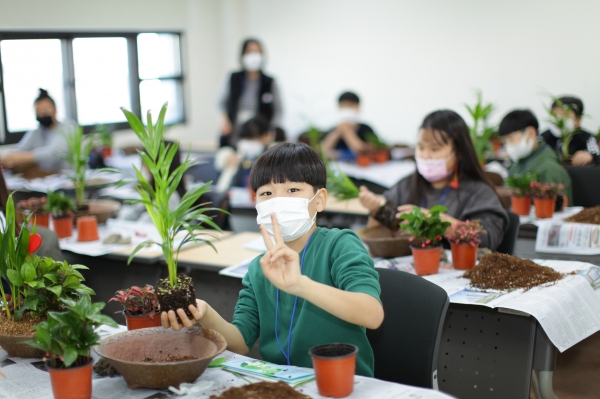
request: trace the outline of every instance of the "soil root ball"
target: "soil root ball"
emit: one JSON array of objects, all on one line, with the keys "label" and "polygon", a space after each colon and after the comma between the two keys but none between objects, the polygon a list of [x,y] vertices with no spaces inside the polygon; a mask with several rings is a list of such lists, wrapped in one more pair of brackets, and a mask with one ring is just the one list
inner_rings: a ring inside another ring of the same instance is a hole
[{"label": "soil root ball", "polygon": [[600,206],[590,208],[586,208],[580,212],[564,220],[567,222],[581,223],[594,224],[600,224]]},{"label": "soil root ball", "polygon": [[549,267],[538,265],[532,261],[500,253],[492,253],[484,256],[476,267],[464,273],[463,277],[471,279],[471,285],[478,288],[502,290],[522,288],[528,290],[537,286],[558,281],[565,276]]},{"label": "soil root ball", "polygon": [[210,399],[309,399],[310,397],[299,392],[284,382],[279,381],[275,383],[267,382],[262,382],[245,385],[241,387],[233,387],[225,391],[219,396],[214,395],[210,396]]},{"label": "soil root ball", "polygon": [[193,318],[188,308],[189,305],[195,305],[196,301],[196,295],[193,281],[191,277],[180,274],[177,277],[177,283],[173,288],[171,285],[168,278],[166,278],[159,280],[156,289],[161,311],[176,310],[180,308],[184,310],[189,317]]}]

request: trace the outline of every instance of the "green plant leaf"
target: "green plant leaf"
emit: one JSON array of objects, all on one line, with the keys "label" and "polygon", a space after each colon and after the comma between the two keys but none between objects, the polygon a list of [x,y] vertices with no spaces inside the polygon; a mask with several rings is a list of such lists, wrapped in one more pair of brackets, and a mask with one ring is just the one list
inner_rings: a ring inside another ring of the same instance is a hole
[{"label": "green plant leaf", "polygon": [[50,286],[45,288],[55,294],[56,297],[60,297],[62,293],[62,287],[59,285],[55,285],[57,286]]},{"label": "green plant leaf", "polygon": [[223,363],[224,363],[228,360],[226,358],[222,357],[221,358],[217,358],[211,361],[209,365],[208,366],[209,368],[213,368],[222,367]]},{"label": "green plant leaf", "polygon": [[65,366],[65,367],[69,367],[76,361],[78,356],[77,349],[73,347],[68,347],[64,350],[63,357],[63,362]]},{"label": "green plant leaf", "polygon": [[17,286],[23,286],[24,283],[22,278],[19,272],[15,270],[11,269],[10,269],[6,271],[6,273],[8,279],[11,283]]}]

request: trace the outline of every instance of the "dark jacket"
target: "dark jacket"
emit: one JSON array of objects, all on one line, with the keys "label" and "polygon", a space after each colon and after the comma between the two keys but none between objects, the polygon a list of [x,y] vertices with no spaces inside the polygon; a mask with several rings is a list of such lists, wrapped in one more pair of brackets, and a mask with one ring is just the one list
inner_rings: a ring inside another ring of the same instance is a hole
[{"label": "dark jacket", "polygon": [[[597,139],[593,134],[582,129],[578,129],[573,134],[569,143],[568,149],[571,156],[575,154],[578,151],[584,151],[588,152],[592,155],[595,165],[600,165],[600,150]],[[561,138],[553,135],[550,130],[547,130],[540,134],[544,141],[553,149],[557,151],[562,159],[563,149],[563,143]]]},{"label": "dark jacket", "polygon": [[[230,87],[229,97],[227,103],[227,111],[230,121],[235,124],[237,117],[238,106],[239,100],[244,90],[246,75],[244,71],[240,71],[231,74],[229,89]],[[274,79],[266,75],[261,72],[260,81],[261,79],[261,84],[258,96],[259,109],[257,114],[262,116],[270,123],[274,113],[273,102],[273,96],[271,89]]]}]

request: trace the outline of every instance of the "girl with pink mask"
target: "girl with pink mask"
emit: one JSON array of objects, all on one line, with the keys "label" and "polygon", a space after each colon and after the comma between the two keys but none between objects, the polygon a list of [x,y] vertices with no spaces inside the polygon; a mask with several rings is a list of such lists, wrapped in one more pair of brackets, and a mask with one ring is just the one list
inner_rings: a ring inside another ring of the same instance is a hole
[{"label": "girl with pink mask", "polygon": [[415,154],[417,170],[414,174],[402,180],[382,195],[377,195],[362,187],[359,199],[362,205],[370,211],[369,226],[382,224],[394,229],[398,229],[400,215],[411,211],[414,206],[419,206],[426,211],[439,203],[447,208],[447,212],[441,216],[443,220],[455,224],[461,221],[479,219],[487,233],[481,235],[481,247],[486,247],[494,251],[500,244],[509,222],[508,216],[495,190],[486,177],[478,161],[466,123],[458,114],[450,110],[439,110],[427,115],[421,125]]}]

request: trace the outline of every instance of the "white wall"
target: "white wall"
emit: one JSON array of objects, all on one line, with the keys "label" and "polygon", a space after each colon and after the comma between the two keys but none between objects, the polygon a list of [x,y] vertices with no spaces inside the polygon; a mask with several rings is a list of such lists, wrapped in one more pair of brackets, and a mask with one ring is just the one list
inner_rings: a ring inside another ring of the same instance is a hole
[{"label": "white wall", "polygon": [[[493,117],[496,123],[509,110],[516,107],[530,107],[541,122],[546,118],[542,105],[550,102],[540,94],[545,91],[555,94],[576,94],[582,98],[591,117],[585,120],[584,126],[596,132],[600,124],[600,0],[505,0],[501,1],[477,0],[369,0],[312,0],[292,1],[270,0],[245,0],[245,33],[263,39],[269,55],[268,70],[279,80],[285,99],[285,123],[292,132],[304,128],[300,114],[309,114],[314,122],[324,125],[335,106],[336,96],[344,89],[355,89],[363,101],[363,118],[388,140],[413,142],[419,124],[428,112],[441,108],[451,108],[468,117],[461,104],[475,102],[474,89],[482,89],[485,98],[499,106]],[[228,67],[235,67],[228,58]]]}]

